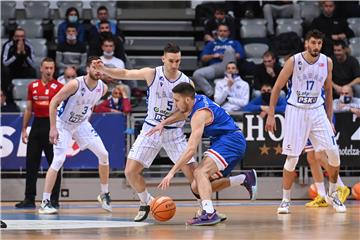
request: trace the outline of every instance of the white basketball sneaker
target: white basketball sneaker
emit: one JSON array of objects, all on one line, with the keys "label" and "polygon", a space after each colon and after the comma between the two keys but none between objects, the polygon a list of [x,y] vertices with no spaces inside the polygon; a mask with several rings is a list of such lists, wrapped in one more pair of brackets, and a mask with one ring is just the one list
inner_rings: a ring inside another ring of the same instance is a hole
[{"label": "white basketball sneaker", "polygon": [[99,195],[98,195],[97,199],[99,203],[100,203],[103,209],[109,212],[112,212],[111,201],[110,193],[109,192],[107,193],[103,193]]},{"label": "white basketball sneaker", "polygon": [[335,191],[330,194],[330,193],[327,194],[325,199],[328,204],[331,204],[336,211],[336,212],[340,213],[344,213],[346,212],[346,208],[344,204],[339,200],[338,193],[339,192]]},{"label": "white basketball sneaker", "polygon": [[56,214],[58,212],[56,208],[52,206],[51,201],[47,200],[43,200],[41,203],[40,207],[38,211],[41,214]]},{"label": "white basketball sneaker", "polygon": [[290,205],[290,201],[289,201],[285,199],[283,199],[280,205],[277,210],[277,213],[280,214],[288,214],[290,212],[289,209]]}]

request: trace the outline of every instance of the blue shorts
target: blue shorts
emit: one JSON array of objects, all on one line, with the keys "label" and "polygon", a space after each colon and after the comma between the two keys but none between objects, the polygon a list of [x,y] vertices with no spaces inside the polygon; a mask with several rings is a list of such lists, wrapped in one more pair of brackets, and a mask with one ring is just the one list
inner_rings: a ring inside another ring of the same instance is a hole
[{"label": "blue shorts", "polygon": [[219,136],[212,140],[210,147],[204,154],[209,157],[212,158],[218,167],[219,171],[221,172],[224,177],[229,175],[232,170],[243,158],[246,150],[246,142],[244,137],[241,131],[234,132]]}]

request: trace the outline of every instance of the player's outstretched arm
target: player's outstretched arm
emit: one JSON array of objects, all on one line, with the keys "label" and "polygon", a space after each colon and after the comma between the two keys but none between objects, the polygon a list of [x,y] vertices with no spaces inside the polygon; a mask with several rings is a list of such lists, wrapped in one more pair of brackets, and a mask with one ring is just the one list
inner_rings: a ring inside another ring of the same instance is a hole
[{"label": "player's outstretched arm", "polygon": [[169,117],[162,121],[156,126],[150,130],[146,133],[146,136],[150,136],[155,133],[158,132],[159,132],[161,136],[163,130],[166,125],[169,125],[176,122],[184,120],[187,118],[187,115],[177,110],[169,116]]}]

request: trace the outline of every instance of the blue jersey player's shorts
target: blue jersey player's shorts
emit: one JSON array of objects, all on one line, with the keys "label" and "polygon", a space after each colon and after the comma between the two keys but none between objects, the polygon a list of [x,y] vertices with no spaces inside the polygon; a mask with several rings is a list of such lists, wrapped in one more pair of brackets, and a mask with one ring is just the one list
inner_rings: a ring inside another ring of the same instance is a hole
[{"label": "blue jersey player's shorts", "polygon": [[239,162],[239,161],[243,159],[245,153],[246,147],[246,142],[244,137],[241,131],[238,131],[219,136],[212,140],[210,147],[204,154],[204,155],[209,157],[213,159],[222,175],[223,176],[228,176],[232,170]]},{"label": "blue jersey player's shorts", "polygon": [[311,139],[308,139],[306,144],[304,148],[304,152],[306,153],[309,152],[314,151],[314,148],[310,140]]}]

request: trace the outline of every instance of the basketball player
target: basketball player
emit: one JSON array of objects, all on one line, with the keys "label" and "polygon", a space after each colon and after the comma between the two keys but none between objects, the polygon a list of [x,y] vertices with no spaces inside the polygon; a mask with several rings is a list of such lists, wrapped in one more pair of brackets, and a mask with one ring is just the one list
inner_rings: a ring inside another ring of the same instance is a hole
[{"label": "basketball player", "polygon": [[[204,153],[204,158],[194,172],[194,180],[191,185],[192,190],[200,195],[202,202],[202,206],[203,210],[202,214],[188,221],[187,224],[200,226],[217,224],[221,221],[213,206],[211,199],[212,187],[210,180],[212,176],[223,170],[223,175],[227,176],[243,157],[246,147],[246,142],[243,135],[231,117],[227,112],[204,95],[195,95],[195,89],[191,84],[185,83],[181,83],[173,88],[173,95],[176,107],[179,111],[160,123],[151,133],[162,130],[166,125],[189,117],[191,121],[191,134],[186,148],[176,163],[159,185],[159,188],[165,189],[169,186],[171,180],[177,171],[181,169],[192,157],[196,152],[197,147],[201,142],[203,134],[211,139],[211,145],[208,150]],[[250,195],[255,195],[257,188],[255,171],[243,174],[243,180],[250,189]]]},{"label": "basketball player", "polygon": [[109,172],[109,166],[108,153],[101,139],[91,125],[88,120],[94,106],[107,91],[107,87],[100,79],[100,73],[95,68],[95,62],[100,57],[89,57],[87,61],[87,75],[78,77],[70,81],[55,95],[50,104],[50,129],[49,138],[50,142],[54,144],[54,159],[47,172],[45,181],[43,198],[39,212],[41,214],[53,214],[58,212],[51,204],[50,199],[50,194],[55,182],[57,173],[65,161],[67,148],[73,137],[82,150],[88,149],[96,155],[99,161],[99,172],[101,187],[101,193],[98,197],[98,199],[104,209],[110,212],[112,212],[110,195],[108,190]]},{"label": "basketball player", "polygon": [[[268,116],[265,128],[268,131],[273,132],[276,128],[274,116],[274,106],[278,99],[280,91],[288,81],[289,92],[287,99],[288,104],[285,113],[283,152],[287,156],[283,172],[283,198],[277,212],[286,214],[289,213],[290,199],[290,191],[293,181],[294,171],[300,154],[309,138],[314,146],[316,152],[325,151],[329,167],[328,171],[329,175],[329,189],[326,197],[327,201],[335,208],[336,212],[346,212],[346,206],[339,200],[336,188],[336,184],[338,176],[340,163],[339,153],[331,123],[332,115],[332,63],[331,59],[320,53],[323,42],[323,33],[317,30],[312,30],[306,34],[305,38],[307,49],[303,52],[296,54],[287,60],[273,88],[271,96]],[[324,87],[325,95],[325,110],[324,107],[324,98],[320,95]]]}]

